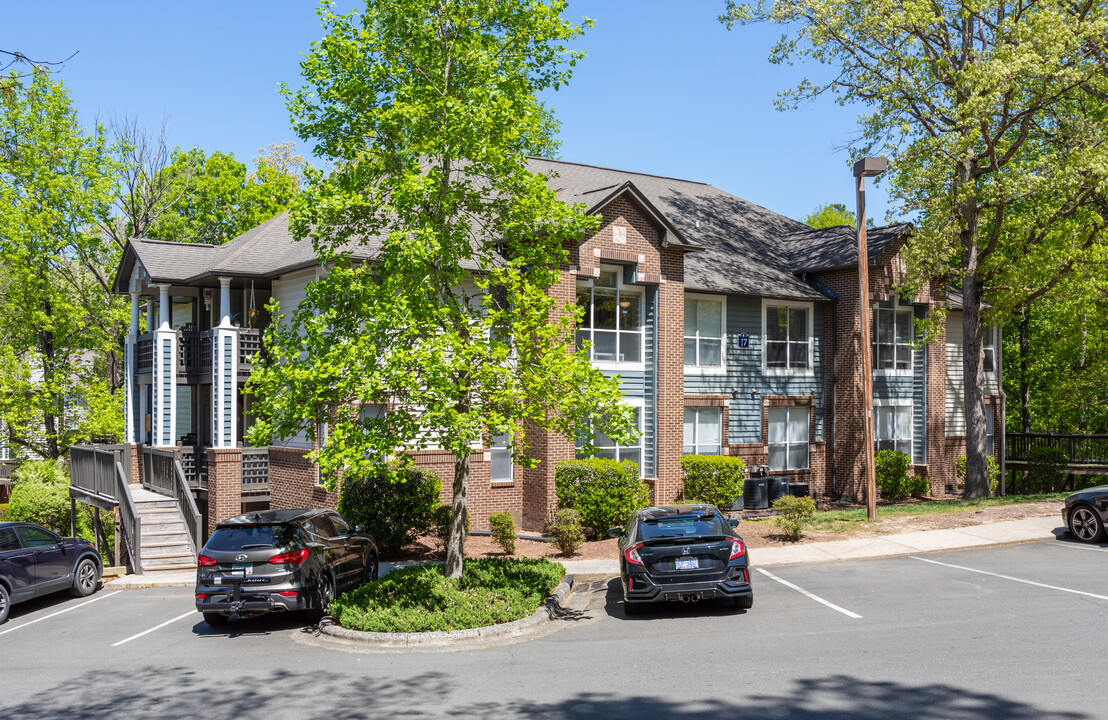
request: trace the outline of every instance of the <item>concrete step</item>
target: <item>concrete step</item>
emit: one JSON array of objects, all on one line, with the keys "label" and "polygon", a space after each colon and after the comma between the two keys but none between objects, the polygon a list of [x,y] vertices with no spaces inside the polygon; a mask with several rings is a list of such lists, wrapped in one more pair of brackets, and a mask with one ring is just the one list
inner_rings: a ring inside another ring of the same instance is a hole
[{"label": "concrete step", "polygon": [[164,553],[144,554],[140,557],[144,567],[150,567],[170,564],[174,565],[179,564],[196,564],[196,557],[189,552],[183,553]]},{"label": "concrete step", "polygon": [[189,562],[168,562],[150,561],[142,560],[142,566],[145,574],[156,572],[169,572],[190,571],[195,572],[196,566],[195,561]]},{"label": "concrete step", "polygon": [[154,522],[148,523],[144,521],[141,526],[143,538],[145,538],[149,530],[154,533],[187,533],[187,529],[184,522],[176,522],[172,523],[160,522]]},{"label": "concrete step", "polygon": [[178,506],[176,502],[172,500],[135,500],[134,502],[137,512],[141,513],[153,510],[159,510],[167,512],[178,512]]},{"label": "concrete step", "polygon": [[176,512],[152,511],[150,512],[139,512],[139,516],[143,522],[149,522],[153,523],[160,522],[166,522],[183,521],[182,515]]},{"label": "concrete step", "polygon": [[187,543],[182,544],[178,544],[154,546],[144,546],[141,551],[141,557],[145,558],[165,555],[172,556],[184,555],[192,557],[195,560],[191,546]]},{"label": "concrete step", "polygon": [[162,547],[180,545],[190,545],[190,539],[185,533],[167,533],[153,535],[148,537],[144,535],[142,542],[144,548],[149,547]]}]

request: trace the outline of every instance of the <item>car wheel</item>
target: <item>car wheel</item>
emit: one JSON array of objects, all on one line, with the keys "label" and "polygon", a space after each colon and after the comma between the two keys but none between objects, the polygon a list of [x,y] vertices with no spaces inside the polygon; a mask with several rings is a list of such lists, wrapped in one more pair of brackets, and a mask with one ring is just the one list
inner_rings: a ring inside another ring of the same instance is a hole
[{"label": "car wheel", "polygon": [[1103,533],[1103,524],[1099,516],[1094,509],[1087,505],[1077,505],[1070,513],[1069,520],[1069,527],[1072,534],[1080,541],[1088,543],[1098,542]]},{"label": "car wheel", "polygon": [[228,616],[217,613],[204,612],[203,615],[204,620],[210,627],[218,627],[227,624],[229,620]]},{"label": "car wheel", "polygon": [[748,610],[752,608],[753,602],[753,596],[738,597],[734,600],[735,607],[742,610]]},{"label": "car wheel", "polygon": [[317,583],[316,600],[316,607],[312,609],[309,613],[310,618],[316,622],[320,621],[328,612],[331,603],[335,597],[334,582],[328,573],[322,573]]},{"label": "car wheel", "polygon": [[0,584],[0,624],[3,624],[7,619],[9,614],[11,603],[9,594],[4,585]]},{"label": "car wheel", "polygon": [[369,555],[365,564],[365,568],[363,584],[379,579],[379,563],[376,554],[371,552]]},{"label": "car wheel", "polygon": [[78,563],[71,592],[74,597],[86,597],[92,594],[96,590],[99,579],[99,571],[96,565],[91,559],[85,558]]},{"label": "car wheel", "polygon": [[624,607],[625,615],[630,616],[641,614],[642,608],[639,604],[630,602],[626,600],[624,602]]}]

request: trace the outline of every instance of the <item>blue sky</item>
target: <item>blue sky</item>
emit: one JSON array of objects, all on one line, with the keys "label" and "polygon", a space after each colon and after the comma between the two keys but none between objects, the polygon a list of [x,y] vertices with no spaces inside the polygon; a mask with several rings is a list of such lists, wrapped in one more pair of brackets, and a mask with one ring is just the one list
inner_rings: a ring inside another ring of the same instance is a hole
[{"label": "blue sky", "polygon": [[[801,218],[821,203],[838,202],[854,207],[853,183],[844,146],[854,134],[860,108],[841,108],[827,98],[797,111],[779,112],[772,106],[777,91],[825,71],[813,66],[773,66],[766,60],[778,29],[761,26],[728,30],[715,19],[724,6],[722,0],[661,1],[657,0],[570,0],[569,16],[594,18],[595,26],[577,44],[589,56],[579,65],[569,86],[544,98],[562,122],[562,159],[706,182],[791,217]],[[233,152],[240,160],[249,161],[263,145],[295,139],[278,88],[281,82],[299,84],[299,58],[322,33],[312,0],[149,2],[64,2],[42,0],[8,6],[0,29],[0,48],[20,51],[35,59],[59,60],[79,51],[60,73],[86,123],[127,113],[154,130],[164,114],[170,124],[170,141],[175,145]],[[882,223],[887,207],[884,189],[870,187],[867,199],[869,214]],[[352,0],[341,0],[340,7],[356,5]]]}]

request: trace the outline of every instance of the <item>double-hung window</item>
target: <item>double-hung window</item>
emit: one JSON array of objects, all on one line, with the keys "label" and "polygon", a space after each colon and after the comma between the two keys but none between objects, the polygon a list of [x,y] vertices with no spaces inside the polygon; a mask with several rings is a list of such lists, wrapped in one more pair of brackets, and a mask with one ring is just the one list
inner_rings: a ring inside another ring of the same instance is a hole
[{"label": "double-hung window", "polygon": [[490,449],[491,462],[490,475],[491,483],[509,483],[513,481],[512,468],[512,454],[508,443],[509,437],[508,432],[493,436]]},{"label": "double-hung window", "polygon": [[807,469],[809,465],[809,416],[810,408],[806,406],[789,406],[768,408],[769,464],[770,470],[798,470]]},{"label": "double-hung window", "polygon": [[[642,476],[643,462],[642,407],[632,407],[634,418],[632,427],[640,432],[637,437],[630,445],[621,445],[600,431],[595,432],[593,442],[597,449],[592,457],[612,459],[618,461],[630,460],[638,464],[640,476]],[[582,451],[585,443],[583,438],[577,440],[577,458],[591,457]]]},{"label": "double-hung window", "polygon": [[984,356],[984,372],[992,374],[996,372],[996,352],[995,333],[994,328],[990,326],[983,327],[982,343]]},{"label": "double-hung window", "polygon": [[782,304],[766,301],[764,305],[764,361],[767,372],[773,374],[805,373],[811,370],[812,304]]},{"label": "double-hung window", "polygon": [[684,305],[684,365],[688,368],[723,368],[723,309],[724,305],[722,298],[717,299],[693,297],[686,297]]},{"label": "double-hung window", "polygon": [[719,455],[721,448],[721,407],[685,407],[684,412],[684,433],[683,454]]},{"label": "double-hung window", "polygon": [[590,360],[596,363],[627,364],[639,364],[643,363],[644,325],[644,290],[640,287],[623,285],[621,268],[602,266],[599,276],[593,279],[579,279],[577,287],[577,303],[583,314],[576,336],[578,347],[591,341]]},{"label": "double-hung window", "polygon": [[895,305],[891,307],[878,307],[873,310],[873,370],[892,371],[910,371],[912,367],[913,316],[911,307],[906,308]]},{"label": "double-hung window", "polygon": [[876,418],[875,431],[875,451],[894,450],[912,457],[912,404],[880,405],[874,408]]},{"label": "double-hung window", "polygon": [[[329,437],[329,425],[326,423],[318,423],[316,427],[317,449],[322,451],[325,447]],[[325,477],[320,466],[316,464],[317,485],[321,487],[324,483]]]}]

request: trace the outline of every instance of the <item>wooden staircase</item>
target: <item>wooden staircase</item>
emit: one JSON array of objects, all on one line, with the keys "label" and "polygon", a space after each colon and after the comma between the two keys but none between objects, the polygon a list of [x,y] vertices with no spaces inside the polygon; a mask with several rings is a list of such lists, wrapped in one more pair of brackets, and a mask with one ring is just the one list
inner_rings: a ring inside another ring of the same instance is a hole
[{"label": "wooden staircase", "polygon": [[137,484],[130,484],[129,489],[141,526],[141,546],[138,550],[143,573],[169,571],[178,572],[196,569],[196,556],[193,550],[184,518],[174,498],[150,491]]}]

